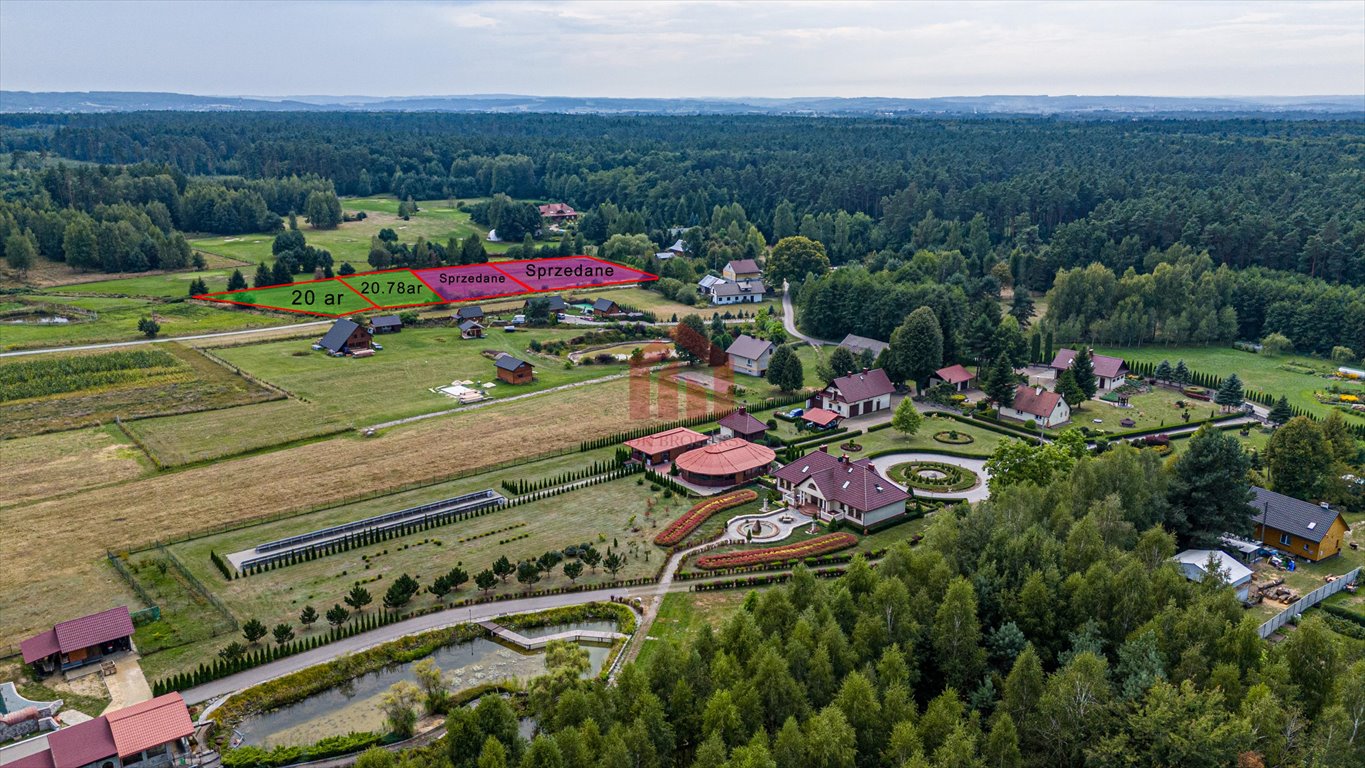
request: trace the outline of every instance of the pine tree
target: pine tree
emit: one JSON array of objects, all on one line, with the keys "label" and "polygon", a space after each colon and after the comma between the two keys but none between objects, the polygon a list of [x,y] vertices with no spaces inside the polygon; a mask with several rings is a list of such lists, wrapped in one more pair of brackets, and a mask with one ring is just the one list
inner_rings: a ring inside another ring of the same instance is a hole
[{"label": "pine tree", "polygon": [[1026,288],[1016,285],[1009,314],[1017,320],[1021,328],[1027,329],[1031,324],[1035,309],[1033,299]]},{"label": "pine tree", "polygon": [[1069,369],[1073,372],[1077,387],[1085,394],[1086,399],[1093,398],[1098,391],[1098,384],[1094,370],[1092,350],[1088,347],[1082,347],[1076,354]]},{"label": "pine tree", "polygon": [[1001,354],[989,368],[981,383],[984,391],[988,398],[998,406],[1006,406],[1013,403],[1017,386],[1017,380],[1013,369],[1006,355]]},{"label": "pine tree", "polygon": [[1157,366],[1154,373],[1154,377],[1160,381],[1171,381],[1173,374],[1173,370],[1171,364],[1166,360],[1162,360]]},{"label": "pine tree", "polygon": [[253,287],[258,288],[268,287],[273,285],[270,267],[266,266],[264,262],[259,262],[253,280]]},{"label": "pine tree", "polygon": [[246,280],[239,269],[235,269],[230,276],[227,285],[227,290],[242,290],[248,288]]},{"label": "pine tree", "polygon": [[1191,372],[1182,359],[1177,361],[1177,363],[1172,373],[1172,381],[1176,384],[1183,387],[1189,384],[1191,379]]},{"label": "pine tree", "polygon": [[1214,401],[1226,411],[1240,407],[1244,401],[1244,393],[1242,383],[1234,372],[1225,378],[1215,395]]}]

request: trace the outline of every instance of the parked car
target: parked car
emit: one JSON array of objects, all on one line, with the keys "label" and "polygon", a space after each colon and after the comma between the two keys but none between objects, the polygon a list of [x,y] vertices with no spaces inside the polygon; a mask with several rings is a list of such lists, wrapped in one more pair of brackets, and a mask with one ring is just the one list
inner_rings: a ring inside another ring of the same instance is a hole
[{"label": "parked car", "polygon": [[323,349],[324,348],[320,345],[322,344],[315,343],[311,345],[311,349],[314,351],[319,351]]},{"label": "parked car", "polygon": [[375,350],[381,351],[385,348],[381,344],[376,342],[372,342],[372,348]]},{"label": "parked car", "polygon": [[512,319],[512,323],[515,325],[520,325],[525,323],[526,319],[524,314],[516,314]]}]

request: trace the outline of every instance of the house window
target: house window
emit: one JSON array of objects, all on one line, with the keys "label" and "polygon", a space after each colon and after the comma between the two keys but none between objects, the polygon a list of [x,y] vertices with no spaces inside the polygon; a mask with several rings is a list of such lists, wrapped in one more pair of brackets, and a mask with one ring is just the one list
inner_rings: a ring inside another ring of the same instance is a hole
[{"label": "house window", "polygon": [[1286,533],[1282,533],[1280,538],[1280,542],[1282,545],[1289,546],[1291,545],[1290,535]]},{"label": "house window", "polygon": [[1312,552],[1310,544],[1306,543],[1303,546],[1304,551],[1307,552]]}]

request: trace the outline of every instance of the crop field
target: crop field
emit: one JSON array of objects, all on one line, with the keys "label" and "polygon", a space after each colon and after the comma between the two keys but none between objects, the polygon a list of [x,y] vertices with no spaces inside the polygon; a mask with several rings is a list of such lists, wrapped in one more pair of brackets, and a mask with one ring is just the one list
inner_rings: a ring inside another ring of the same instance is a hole
[{"label": "crop field", "polygon": [[1322,360],[1293,355],[1277,356],[1245,352],[1229,347],[1174,347],[1148,346],[1136,348],[1098,348],[1097,352],[1133,360],[1156,363],[1167,359],[1173,366],[1182,358],[1190,369],[1222,377],[1235,372],[1247,388],[1260,390],[1276,396],[1285,395],[1291,404],[1323,417],[1331,408],[1316,401],[1312,394],[1336,383],[1347,389],[1357,389],[1365,396],[1365,385],[1331,381],[1303,370],[1311,370],[1320,374],[1335,370],[1337,364]]},{"label": "crop field", "polygon": [[166,302],[137,298],[30,294],[16,297],[21,302],[32,304],[47,313],[68,317],[72,321],[64,324],[6,323],[0,333],[0,349],[4,351],[132,340],[146,338],[136,327],[142,317],[153,317],[161,326],[160,336],[178,336],[276,326],[316,319],[304,315],[285,317],[278,313],[269,314],[221,305],[215,306],[194,302]]},{"label": "crop field", "polygon": [[168,344],[144,349],[13,358],[0,361],[0,438],[87,426],[112,420],[116,416],[127,418],[164,413],[180,413],[261,401],[277,396],[184,347]]},{"label": "crop field", "polygon": [[[216,352],[225,360],[259,378],[271,382],[314,403],[329,416],[353,422],[360,426],[459,407],[458,401],[430,389],[449,385],[456,380],[496,384],[487,390],[492,399],[514,396],[626,371],[626,364],[580,366],[565,370],[563,359],[530,352],[528,346],[532,340],[543,342],[582,334],[582,329],[536,329],[509,333],[491,326],[483,339],[461,339],[457,327],[419,327],[376,337],[385,349],[366,359],[336,358],[310,351],[308,342],[284,341],[225,348]],[[483,353],[492,351],[510,353],[535,365],[535,380],[529,385],[511,385],[498,381],[491,356]]]},{"label": "crop field", "polygon": [[[559,448],[575,449],[580,441],[679,418],[684,414],[678,409],[644,418],[619,407],[630,398],[629,381],[617,380],[514,403],[502,403],[388,430],[371,439],[347,435],[105,486],[0,509],[0,529],[23,533],[0,538],[0,561],[15,572],[29,574],[25,590],[0,590],[0,615],[7,617],[0,631],[0,646],[50,624],[49,605],[63,604],[76,616],[133,599],[103,560],[104,553],[145,545],[152,539],[167,540],[229,524],[316,509],[433,482]],[[62,557],[56,558],[43,542],[61,542]],[[70,590],[71,583],[81,583],[81,590]]]},{"label": "crop field", "polygon": [[137,437],[160,466],[171,467],[221,458],[336,433],[350,427],[349,422],[328,416],[318,406],[292,399],[284,399],[204,412],[126,421],[123,427]]},{"label": "crop field", "polygon": [[0,496],[0,506],[17,505],[31,500],[78,492],[86,488],[127,480],[140,476],[150,468],[141,451],[113,425],[11,439],[0,442],[0,452],[5,457],[0,463],[0,487],[5,490]]}]

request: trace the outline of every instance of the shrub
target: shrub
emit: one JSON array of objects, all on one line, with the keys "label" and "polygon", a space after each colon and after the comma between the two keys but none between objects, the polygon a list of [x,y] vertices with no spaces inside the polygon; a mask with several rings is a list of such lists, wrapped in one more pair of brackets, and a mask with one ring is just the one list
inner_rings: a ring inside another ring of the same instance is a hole
[{"label": "shrub", "polygon": [[671,546],[680,542],[714,514],[756,500],[758,496],[756,492],[750,489],[742,489],[706,500],[694,506],[685,513],[670,523],[655,539],[655,544],[662,546]]},{"label": "shrub", "polygon": [[775,547],[729,552],[703,556],[697,560],[697,567],[709,570],[724,568],[748,566],[757,564],[800,560],[852,547],[858,543],[858,539],[855,535],[847,533],[831,533],[801,542]]}]

